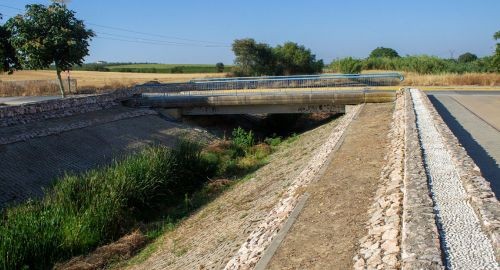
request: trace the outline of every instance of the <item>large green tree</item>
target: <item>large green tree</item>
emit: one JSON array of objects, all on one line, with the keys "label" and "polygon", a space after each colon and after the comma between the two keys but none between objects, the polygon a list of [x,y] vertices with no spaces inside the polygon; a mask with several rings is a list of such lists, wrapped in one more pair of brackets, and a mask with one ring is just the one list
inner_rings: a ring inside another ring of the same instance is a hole
[{"label": "large green tree", "polygon": [[303,46],[293,42],[287,42],[283,45],[279,45],[274,48],[275,58],[277,62],[277,73],[285,75],[306,74],[320,73],[322,70],[324,65],[322,60],[316,60],[316,56],[308,49]]},{"label": "large green tree", "polygon": [[236,40],[232,43],[232,49],[236,57],[235,62],[236,66],[234,70],[234,74],[241,76],[252,76],[271,75],[275,75],[275,69],[276,63],[272,48],[268,44],[262,43],[257,43],[254,39],[249,38]]},{"label": "large green tree", "polygon": [[307,74],[320,73],[323,67],[323,60],[316,60],[316,56],[308,49],[301,45],[291,42],[286,43],[273,48],[267,44],[263,43],[258,43],[253,39],[240,39],[233,42],[232,49],[236,56],[235,63],[234,73],[239,76],[283,75]]},{"label": "large green tree", "polygon": [[461,63],[467,63],[475,61],[478,59],[477,55],[473,54],[469,52],[466,52],[458,57],[458,62]]},{"label": "large green tree", "polygon": [[[12,45],[10,41],[11,33],[4,25],[0,25],[0,63],[1,67],[0,68],[0,72],[7,72],[10,74],[16,69],[20,68],[19,62],[16,56],[15,50]],[[2,14],[0,14],[0,19],[2,18]]]},{"label": "large green tree", "polygon": [[61,94],[64,98],[65,94],[60,72],[67,71],[74,65],[82,65],[84,57],[90,53],[88,49],[90,39],[94,36],[94,32],[86,28],[83,22],[75,17],[75,12],[67,9],[65,5],[60,3],[54,3],[48,6],[37,4],[27,5],[25,14],[16,16],[8,20],[6,24],[8,30],[12,33],[11,42],[17,53],[19,59],[23,67],[29,69],[44,69],[54,65],[59,82]]},{"label": "large green tree", "polygon": [[378,47],[372,51],[369,56],[371,58],[378,58],[382,57],[389,58],[396,58],[400,57],[396,50],[392,49],[393,48]]}]

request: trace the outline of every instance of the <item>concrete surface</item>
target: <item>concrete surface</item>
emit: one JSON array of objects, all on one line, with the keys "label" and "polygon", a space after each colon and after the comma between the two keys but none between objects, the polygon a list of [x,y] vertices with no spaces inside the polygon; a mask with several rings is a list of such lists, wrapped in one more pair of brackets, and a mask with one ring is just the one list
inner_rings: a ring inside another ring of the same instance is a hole
[{"label": "concrete surface", "polygon": [[447,124],[474,161],[480,168],[485,178],[490,182],[492,189],[498,198],[500,198],[500,122],[500,92],[496,91],[483,92],[461,91],[443,92],[439,91],[435,92],[427,92],[431,101],[443,119]]},{"label": "concrete surface", "polygon": [[61,97],[59,96],[18,96],[16,97],[0,97],[0,106],[11,106],[37,102],[48,100],[58,99]]},{"label": "concrete surface", "polygon": [[[22,201],[28,198],[42,196],[44,188],[49,187],[55,178],[61,176],[66,173],[81,172],[103,165],[109,164],[112,160],[128,153],[139,150],[145,145],[158,143],[172,146],[177,142],[179,137],[185,137],[191,134],[189,129],[164,119],[156,115],[148,115],[104,123],[102,123],[49,136],[35,138],[22,142],[0,145],[0,208],[10,203]],[[116,110],[102,111],[93,117],[106,117],[102,114],[115,114]],[[71,125],[71,121],[67,119],[62,119],[58,122]],[[43,127],[43,122],[38,124]]]},{"label": "concrete surface", "polygon": [[182,114],[188,115],[245,114],[280,113],[337,112],[342,112],[345,105],[355,105],[365,103],[380,103],[391,102],[395,100],[396,91],[366,91],[362,90],[352,91],[325,90],[303,91],[297,91],[291,92],[278,89],[272,92],[258,92],[242,90],[237,93],[219,93],[219,91],[191,92],[184,92],[172,94],[156,93],[144,93],[139,96],[135,96],[123,103],[128,106],[145,108],[182,108]]}]

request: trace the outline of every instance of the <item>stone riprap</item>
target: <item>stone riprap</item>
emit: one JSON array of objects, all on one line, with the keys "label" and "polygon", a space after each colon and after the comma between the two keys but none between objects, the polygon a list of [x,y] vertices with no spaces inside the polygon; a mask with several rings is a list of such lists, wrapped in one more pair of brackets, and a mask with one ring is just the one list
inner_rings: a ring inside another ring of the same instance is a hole
[{"label": "stone riprap", "polygon": [[[441,243],[447,268],[452,269],[500,269],[495,257],[495,251],[491,240],[483,229],[484,220],[475,212],[471,203],[470,196],[462,183],[462,176],[458,173],[456,164],[449,150],[454,145],[447,145],[447,141],[443,138],[441,130],[437,128],[435,121],[437,115],[433,115],[430,110],[431,106],[425,94],[416,89],[410,89],[414,106],[421,145],[423,152],[425,167],[427,173],[441,239]],[[471,172],[465,172],[467,176]]]},{"label": "stone riprap", "polygon": [[28,123],[48,119],[64,117],[108,108],[117,105],[119,100],[129,97],[138,91],[136,88],[130,88],[128,89],[124,89],[116,90],[110,93],[103,94],[79,96],[53,100],[49,100],[33,103],[12,106],[0,107],[0,127],[4,127],[9,126]]},{"label": "stone riprap", "polygon": [[[397,99],[391,136],[391,150],[387,158],[387,164],[381,174],[381,183],[373,205],[369,212],[371,218],[367,224],[368,234],[360,240],[360,250],[354,258],[354,269],[445,269],[498,269],[499,237],[499,204],[488,183],[481,175],[480,171],[439,115],[426,96],[418,89],[407,90]],[[390,257],[388,251],[394,251]]]},{"label": "stone riprap", "polygon": [[405,99],[401,97],[401,93],[398,93],[394,109],[391,129],[389,133],[390,145],[388,154],[385,156],[386,164],[382,169],[380,177],[380,184],[375,196],[373,204],[368,213],[370,218],[367,224],[368,234],[360,240],[360,249],[358,254],[354,258],[354,269],[397,269],[400,267],[401,235],[401,218],[403,199],[403,190],[404,143],[405,121]]},{"label": "stone riprap", "polygon": [[300,196],[300,189],[306,186],[312,181],[317,178],[318,174],[330,155],[338,146],[346,129],[361,109],[360,105],[352,107],[334,128],[327,140],[316,153],[303,170],[284,193],[281,199],[274,207],[266,218],[253,230],[237,252],[226,265],[225,269],[253,269],[262,256],[265,250],[279,231],[299,200]]},{"label": "stone riprap", "polygon": [[433,204],[428,184],[416,123],[416,118],[410,91],[405,91],[404,95],[405,105],[404,157],[404,193],[402,222],[401,249],[401,269],[444,269],[438,231],[435,219]]}]

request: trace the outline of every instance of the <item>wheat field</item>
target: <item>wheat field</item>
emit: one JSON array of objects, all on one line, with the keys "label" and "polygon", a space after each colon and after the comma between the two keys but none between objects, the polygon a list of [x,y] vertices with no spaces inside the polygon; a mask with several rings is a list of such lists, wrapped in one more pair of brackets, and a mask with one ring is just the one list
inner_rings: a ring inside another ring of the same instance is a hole
[{"label": "wheat field", "polygon": [[[165,83],[180,82],[185,82],[197,78],[222,77],[226,76],[226,73],[194,73],[190,74],[186,73],[181,74],[110,72],[84,71],[72,71],[70,75],[72,79],[77,79],[78,93],[92,93],[132,86],[150,81],[157,81]],[[399,86],[412,86],[424,89],[454,89],[458,88],[465,89],[500,90],[500,73],[477,73],[425,75],[414,73],[407,73],[403,72],[405,79]],[[56,76],[55,71],[47,70],[40,71],[18,71],[11,75],[4,74],[0,74],[0,82],[26,82],[19,86],[12,87],[12,84],[4,84],[0,83],[0,96],[25,96],[48,95],[57,95],[59,91],[56,84],[47,84],[40,81],[56,80]],[[389,71],[366,71],[362,73],[387,72]],[[63,74],[63,79],[67,78],[67,74]],[[389,87],[391,90],[399,87]]]}]

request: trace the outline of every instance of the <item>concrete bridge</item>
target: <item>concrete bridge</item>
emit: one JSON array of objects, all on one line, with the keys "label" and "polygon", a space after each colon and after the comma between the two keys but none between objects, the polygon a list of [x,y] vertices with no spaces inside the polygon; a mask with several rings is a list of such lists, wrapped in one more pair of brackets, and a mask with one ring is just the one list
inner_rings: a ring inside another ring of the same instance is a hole
[{"label": "concrete bridge", "polygon": [[176,84],[174,88],[167,84],[159,84],[147,93],[136,95],[132,98],[124,101],[125,105],[135,107],[160,108],[167,109],[175,115],[219,115],[223,114],[306,113],[322,112],[335,113],[345,113],[345,106],[367,103],[392,102],[395,98],[395,91],[377,91],[365,89],[371,86],[384,86],[395,85],[404,78],[398,73],[385,73],[383,74],[349,75],[326,74],[322,75],[288,76],[235,78],[195,80],[185,84]]}]

